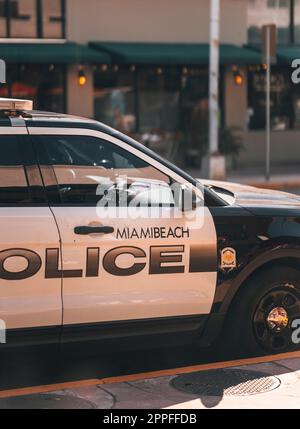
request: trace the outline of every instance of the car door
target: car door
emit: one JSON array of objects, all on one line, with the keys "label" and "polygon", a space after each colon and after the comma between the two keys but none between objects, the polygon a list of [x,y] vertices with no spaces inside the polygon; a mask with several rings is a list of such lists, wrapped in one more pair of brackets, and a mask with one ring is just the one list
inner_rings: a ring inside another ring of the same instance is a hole
[{"label": "car door", "polygon": [[[46,201],[40,174],[26,128],[27,127],[0,127],[0,298],[0,318],[4,321],[8,333],[20,331],[24,339],[24,330],[28,330],[33,333],[37,327],[40,334],[43,327],[53,339],[60,328],[62,323],[62,304],[61,293],[62,283],[60,278],[45,278],[45,270],[47,249],[59,248],[59,236],[55,220]],[[7,344],[12,338],[7,334]],[[41,337],[42,341],[46,340],[47,335]]]},{"label": "car door", "polygon": [[[97,131],[89,130],[32,128],[30,133],[41,134],[36,139],[36,143],[42,154],[48,152],[48,159],[40,158],[41,168],[48,191],[53,197],[52,210],[59,228],[62,242],[62,267],[58,268],[59,255],[54,252],[51,256],[55,261],[52,272],[63,270],[63,290],[64,324],[68,325],[169,317],[188,315],[208,314],[212,305],[216,284],[216,235],[213,221],[208,209],[200,205],[195,212],[199,215],[192,217],[176,208],[161,204],[161,199],[168,194],[169,185],[186,181],[144,153],[113,137]],[[126,191],[134,199],[138,196],[138,202],[128,209],[115,201],[121,196],[116,191],[116,200],[108,194],[111,189],[116,190],[123,180],[127,180]],[[148,205],[141,204],[142,199],[150,197],[151,201],[159,199],[160,216],[137,215],[137,210],[148,210]],[[105,213],[102,209],[104,195],[111,204]],[[55,189],[59,190],[59,199],[54,200]]]}]

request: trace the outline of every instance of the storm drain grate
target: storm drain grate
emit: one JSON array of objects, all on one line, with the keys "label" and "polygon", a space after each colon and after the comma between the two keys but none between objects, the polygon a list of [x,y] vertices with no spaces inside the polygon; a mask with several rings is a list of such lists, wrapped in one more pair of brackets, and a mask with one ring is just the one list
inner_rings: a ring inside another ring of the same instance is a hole
[{"label": "storm drain grate", "polygon": [[272,391],[280,386],[280,379],[274,376],[269,376],[263,372],[248,371],[237,369],[220,369],[216,370],[213,370],[181,375],[171,380],[171,385],[176,389],[184,392],[202,396],[242,396],[253,395]]},{"label": "storm drain grate", "polygon": [[30,395],[0,399],[0,409],[90,409],[94,408],[93,404],[87,400],[69,395],[45,394],[33,394],[35,395]]}]

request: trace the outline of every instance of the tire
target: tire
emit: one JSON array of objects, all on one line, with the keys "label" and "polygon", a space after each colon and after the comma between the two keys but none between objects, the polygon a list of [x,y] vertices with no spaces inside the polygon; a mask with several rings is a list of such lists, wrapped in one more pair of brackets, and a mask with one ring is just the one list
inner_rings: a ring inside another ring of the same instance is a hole
[{"label": "tire", "polygon": [[245,283],[241,290],[235,298],[225,326],[225,343],[227,347],[244,355],[248,355],[275,354],[295,350],[300,348],[300,344],[295,344],[292,340],[292,334],[294,330],[291,323],[298,318],[300,323],[300,271],[282,265],[282,267],[269,268],[255,276]]}]

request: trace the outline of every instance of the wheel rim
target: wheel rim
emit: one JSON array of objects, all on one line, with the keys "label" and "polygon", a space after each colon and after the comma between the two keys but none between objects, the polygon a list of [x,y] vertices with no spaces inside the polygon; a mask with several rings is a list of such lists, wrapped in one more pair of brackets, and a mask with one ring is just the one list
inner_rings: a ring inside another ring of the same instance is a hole
[{"label": "wheel rim", "polygon": [[300,318],[300,296],[299,292],[295,286],[291,284],[283,284],[275,287],[262,298],[258,304],[253,316],[253,329],[256,337],[260,345],[266,350],[275,352],[282,351],[292,346],[292,330],[291,326],[294,319]]}]

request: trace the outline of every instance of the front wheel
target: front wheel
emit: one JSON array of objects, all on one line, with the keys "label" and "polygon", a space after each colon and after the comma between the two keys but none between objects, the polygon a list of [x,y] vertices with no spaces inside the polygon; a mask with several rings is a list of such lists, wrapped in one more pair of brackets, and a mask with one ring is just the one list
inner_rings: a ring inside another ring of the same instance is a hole
[{"label": "front wheel", "polygon": [[252,277],[244,286],[240,293],[236,296],[232,310],[229,314],[225,331],[227,339],[238,351],[249,355],[270,354],[274,354],[294,350],[300,347],[297,342],[298,336],[294,334],[298,319],[300,327],[300,272],[296,269],[285,267],[269,268],[258,275]]}]

